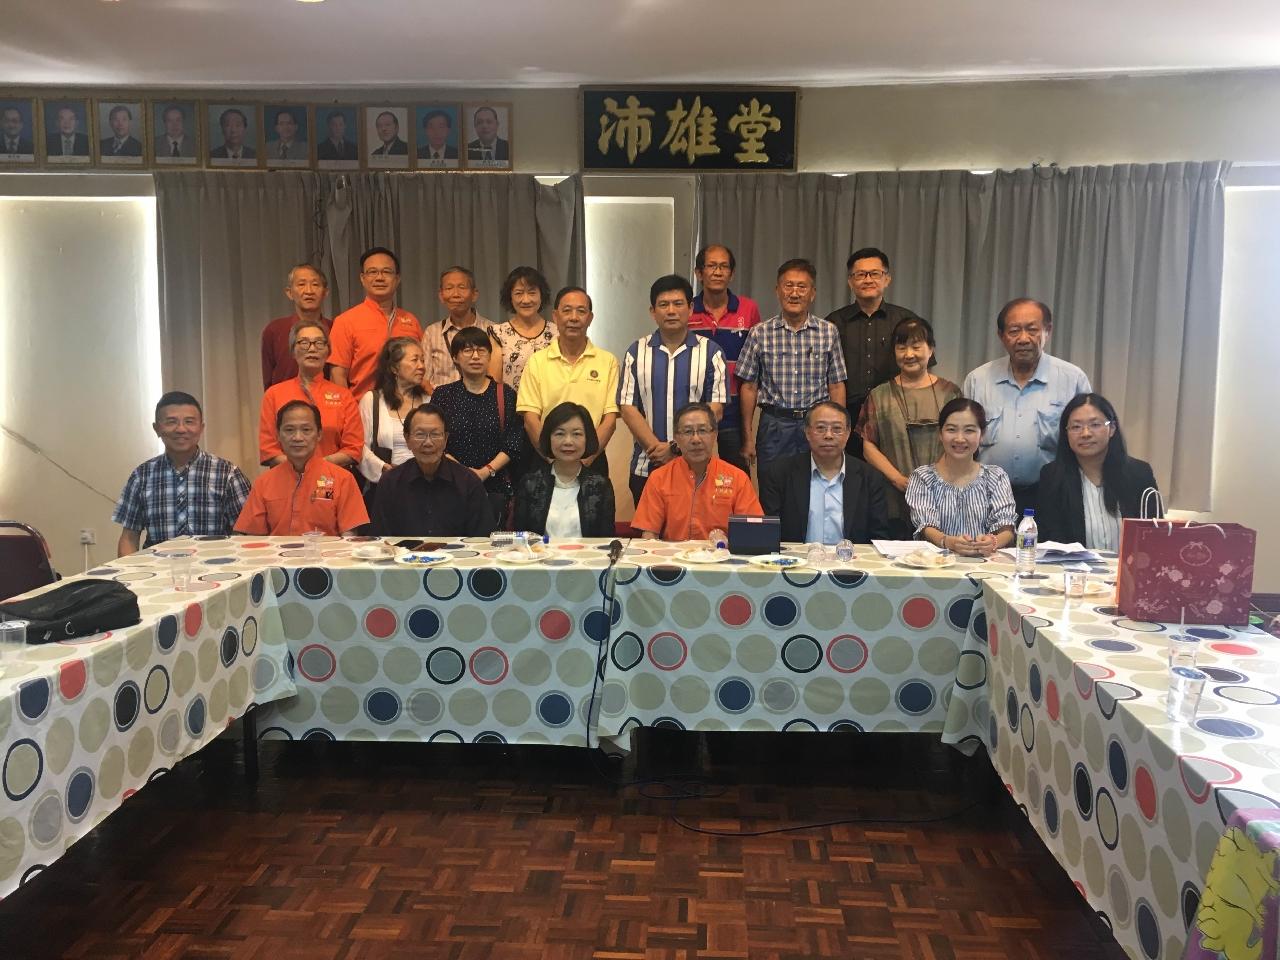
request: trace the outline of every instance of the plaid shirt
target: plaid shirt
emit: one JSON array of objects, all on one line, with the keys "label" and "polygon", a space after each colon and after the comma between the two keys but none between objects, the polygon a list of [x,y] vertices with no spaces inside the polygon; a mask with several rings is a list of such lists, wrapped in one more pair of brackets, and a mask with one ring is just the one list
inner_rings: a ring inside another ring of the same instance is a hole
[{"label": "plaid shirt", "polygon": [[740,380],[758,383],[758,403],[793,410],[807,410],[814,404],[829,397],[828,385],[847,380],[846,368],[838,333],[834,324],[810,314],[799,330],[792,330],[779,315],[752,328],[737,360],[736,373]]},{"label": "plaid shirt", "polygon": [[[146,530],[146,544],[151,545],[184,535],[225,535],[231,532],[247,498],[251,486],[237,465],[200,450],[183,471],[175,471],[165,453],[138,466],[127,481],[113,514],[113,521],[127,530]],[[185,502],[188,523],[184,526],[179,523],[180,506]]]}]

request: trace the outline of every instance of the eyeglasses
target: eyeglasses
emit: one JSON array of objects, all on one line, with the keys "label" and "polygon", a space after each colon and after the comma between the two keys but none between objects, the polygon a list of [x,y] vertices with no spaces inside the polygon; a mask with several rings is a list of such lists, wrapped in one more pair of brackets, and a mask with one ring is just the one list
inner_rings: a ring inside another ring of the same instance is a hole
[{"label": "eyeglasses", "polygon": [[864,270],[860,271],[853,271],[848,275],[856,281],[865,279],[878,280],[882,279],[886,276],[886,272],[882,270]]},{"label": "eyeglasses", "polygon": [[398,271],[393,268],[371,268],[363,271],[363,276],[370,278],[385,277],[389,278],[397,275]]},{"label": "eyeglasses", "polygon": [[1070,423],[1067,428],[1068,433],[1072,435],[1079,435],[1087,431],[1093,433],[1099,433],[1109,428],[1113,425],[1113,421],[1109,420],[1103,421],[1095,421]]},{"label": "eyeglasses", "polygon": [[295,346],[304,350],[309,350],[315,348],[323,348],[329,345],[329,341],[325,338],[316,338],[312,339],[300,338],[295,341]]},{"label": "eyeglasses", "polygon": [[414,443],[420,444],[428,442],[442,442],[445,438],[446,434],[441,431],[432,431],[430,432],[414,432],[409,435],[409,440]]},{"label": "eyeglasses", "polygon": [[681,428],[676,431],[677,435],[685,438],[698,437],[708,437],[712,435],[716,432],[713,428],[707,427],[698,427],[696,428]]},{"label": "eyeglasses", "polygon": [[783,291],[788,293],[792,292],[807,293],[811,288],[811,284],[806,282],[788,282],[780,285],[780,287]]},{"label": "eyeglasses", "polygon": [[824,436],[839,437],[843,436],[848,432],[848,428],[843,425],[818,424],[809,428],[815,435]]},{"label": "eyeglasses", "polygon": [[460,355],[467,355],[486,354],[490,352],[490,348],[486,346],[470,345],[466,345],[458,348],[457,353]]},{"label": "eyeglasses", "polygon": [[721,263],[715,263],[709,262],[704,264],[702,269],[704,273],[730,272],[731,268],[727,262]]}]

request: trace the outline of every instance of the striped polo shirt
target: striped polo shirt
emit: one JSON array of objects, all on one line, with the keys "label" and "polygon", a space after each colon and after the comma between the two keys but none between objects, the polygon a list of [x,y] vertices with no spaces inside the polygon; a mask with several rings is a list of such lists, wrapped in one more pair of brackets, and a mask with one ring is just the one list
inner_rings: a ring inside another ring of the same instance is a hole
[{"label": "striped polo shirt", "polygon": [[758,306],[750,297],[737,295],[728,291],[726,312],[717,320],[707,311],[701,293],[693,298],[689,329],[716,342],[724,352],[728,374],[727,383],[729,394],[719,426],[721,430],[731,429],[736,432],[740,427],[740,406],[738,396],[738,382],[734,374],[736,363],[744,342],[751,329],[762,321]]},{"label": "striped polo shirt", "polygon": [[[726,364],[723,351],[715,342],[689,332],[683,343],[672,351],[664,345],[659,332],[655,331],[652,335],[635,341],[624,354],[617,404],[635,406],[643,415],[659,440],[670,441],[674,436],[674,416],[679,409],[691,402],[725,403],[727,399]],[[637,476],[649,476],[650,463],[647,452],[637,442],[630,471]]]}]

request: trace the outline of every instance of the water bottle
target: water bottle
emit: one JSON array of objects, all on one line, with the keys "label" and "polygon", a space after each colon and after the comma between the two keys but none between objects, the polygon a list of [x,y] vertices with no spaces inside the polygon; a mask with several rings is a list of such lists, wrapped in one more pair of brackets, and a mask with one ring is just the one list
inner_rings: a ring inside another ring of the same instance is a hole
[{"label": "water bottle", "polygon": [[1027,576],[1034,573],[1036,565],[1038,536],[1038,528],[1034,516],[1034,510],[1029,508],[1024,511],[1024,516],[1017,526],[1015,539],[1016,549],[1015,572],[1018,577]]}]

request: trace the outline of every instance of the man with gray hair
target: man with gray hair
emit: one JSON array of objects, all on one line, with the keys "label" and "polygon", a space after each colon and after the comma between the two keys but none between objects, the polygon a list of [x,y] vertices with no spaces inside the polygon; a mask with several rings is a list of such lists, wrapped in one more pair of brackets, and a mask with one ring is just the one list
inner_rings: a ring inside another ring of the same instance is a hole
[{"label": "man with gray hair", "polygon": [[292,379],[299,374],[290,343],[290,332],[295,322],[304,321],[320,324],[328,333],[333,322],[322,315],[323,302],[327,293],[327,281],[322,272],[310,263],[300,263],[289,269],[284,294],[295,305],[292,313],[273,320],[263,329],[261,340],[261,353],[263,384],[264,390],[275,384]]}]

